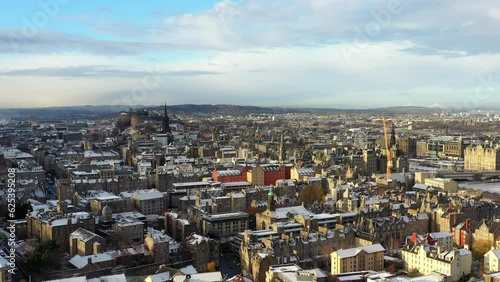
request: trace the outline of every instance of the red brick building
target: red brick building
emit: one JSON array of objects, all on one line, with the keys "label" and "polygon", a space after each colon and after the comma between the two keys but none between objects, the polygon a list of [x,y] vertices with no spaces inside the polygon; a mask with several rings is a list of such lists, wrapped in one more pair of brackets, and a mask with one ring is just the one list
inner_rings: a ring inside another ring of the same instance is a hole
[{"label": "red brick building", "polygon": [[213,180],[223,183],[230,182],[234,182],[247,181],[255,185],[263,185],[272,186],[276,185],[276,181],[282,179],[290,179],[291,166],[280,165],[274,164],[266,164],[262,165],[257,164],[257,165],[252,167],[248,166],[241,167],[231,170],[226,170],[220,171],[214,170],[212,176]]},{"label": "red brick building", "polygon": [[212,176],[213,180],[219,182],[223,183],[230,182],[236,182],[247,181],[247,171],[248,171],[250,167],[248,166],[242,166],[232,170],[224,170],[218,171],[215,169],[212,174]]}]

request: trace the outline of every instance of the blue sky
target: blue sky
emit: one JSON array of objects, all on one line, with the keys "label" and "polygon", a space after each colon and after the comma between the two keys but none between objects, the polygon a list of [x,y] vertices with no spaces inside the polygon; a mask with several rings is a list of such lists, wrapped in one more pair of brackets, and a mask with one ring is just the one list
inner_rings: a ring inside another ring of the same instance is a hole
[{"label": "blue sky", "polygon": [[362,0],[249,0],[227,1],[112,1],[40,0],[36,1],[6,1],[1,3],[0,32],[0,99],[0,107],[34,107],[111,104],[136,105],[200,103],[269,106],[294,106],[362,108],[403,105],[440,106],[468,110],[500,104],[500,1]]}]

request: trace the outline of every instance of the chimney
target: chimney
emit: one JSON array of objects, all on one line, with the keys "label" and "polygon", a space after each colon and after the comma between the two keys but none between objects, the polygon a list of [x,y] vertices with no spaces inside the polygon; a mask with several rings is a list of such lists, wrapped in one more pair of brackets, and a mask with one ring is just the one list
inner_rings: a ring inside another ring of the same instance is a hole
[{"label": "chimney", "polygon": [[90,256],[88,259],[88,265],[92,265],[92,259]]}]

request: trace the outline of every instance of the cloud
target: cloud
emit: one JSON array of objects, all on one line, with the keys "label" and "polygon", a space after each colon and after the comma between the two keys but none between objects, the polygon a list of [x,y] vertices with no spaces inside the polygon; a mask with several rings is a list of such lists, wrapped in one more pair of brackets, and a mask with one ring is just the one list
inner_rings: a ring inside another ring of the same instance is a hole
[{"label": "cloud", "polygon": [[73,15],[59,15],[54,18],[56,20],[71,22],[88,22],[94,19],[94,16],[90,14],[75,14]]},{"label": "cloud", "polygon": [[453,56],[467,56],[467,52],[465,51],[446,50],[442,50],[438,52],[439,54]]},{"label": "cloud", "polygon": [[461,24],[463,28],[464,27],[467,27],[475,25],[475,22],[473,21],[466,21]]},{"label": "cloud", "polygon": [[63,77],[92,77],[105,79],[111,77],[138,77],[150,75],[152,74],[162,76],[189,76],[212,75],[217,75],[222,73],[213,71],[191,70],[165,71],[164,72],[155,70],[153,71],[140,71],[117,69],[110,66],[100,65],[90,65],[88,66],[60,67],[53,67],[49,68],[47,67],[32,69],[6,70],[0,71],[0,75],[9,76],[40,76]]},{"label": "cloud", "polygon": [[[220,1],[211,9],[194,13],[177,14],[141,23],[132,19],[128,22],[99,21],[86,23],[91,31],[84,34],[56,31],[48,28],[37,30],[31,35],[23,35],[24,29],[0,29],[0,71],[3,93],[22,93],[19,97],[33,103],[76,103],[78,95],[87,97],[91,103],[108,103],[129,94],[148,74],[148,65],[158,66],[158,71],[163,83],[148,91],[145,104],[159,103],[168,98],[169,103],[222,103],[268,105],[349,105],[357,107],[436,103],[445,105],[471,97],[479,84],[478,76],[491,74],[497,87],[500,76],[500,55],[496,46],[500,46],[500,30],[496,19],[500,7],[490,1],[421,1],[399,0],[400,9],[396,12],[390,9],[387,1],[293,0],[245,0],[236,2]],[[344,50],[354,50],[353,55],[347,61]],[[49,94],[58,97],[46,101]],[[25,83],[27,75],[30,80],[29,86]]]},{"label": "cloud", "polygon": [[113,13],[113,9],[111,7],[105,6],[103,7],[101,7],[100,10],[102,13],[109,14]]},{"label": "cloud", "polygon": [[[460,49],[472,54],[498,52],[494,46],[500,45],[500,30],[497,22],[493,22],[484,17],[485,10],[491,18],[500,18],[500,9],[491,6],[491,1],[474,1],[458,0],[453,2],[453,10],[448,2],[398,0],[386,1],[294,0],[247,0],[235,2],[220,1],[211,9],[202,12],[180,14],[166,17],[161,21],[153,21],[141,24],[133,22],[102,22],[92,25],[98,36],[85,36],[45,30],[39,30],[35,36],[27,37],[23,35],[23,29],[0,30],[0,53],[22,53],[61,52],[73,50],[95,54],[106,54],[120,56],[137,55],[152,52],[164,52],[170,50],[200,50],[215,51],[246,50],[289,47],[307,47],[347,44],[355,45],[360,30],[369,43],[392,41],[411,41],[418,45],[427,46],[429,52],[439,52],[439,50]],[[367,35],[368,27],[378,27],[374,35]],[[473,24],[481,27],[481,29],[462,29]],[[399,3],[395,12],[388,3]],[[102,39],[110,36],[123,38],[123,40]]]},{"label": "cloud", "polygon": [[84,36],[60,32],[51,32],[43,30],[36,31],[35,36],[24,36],[22,31],[18,30],[8,30],[4,29],[0,31],[0,53],[11,54],[22,53],[45,54],[68,52],[76,52],[122,56],[138,55],[150,52],[164,52],[168,50],[199,50],[199,46],[186,44],[181,42],[177,43],[133,41],[117,40],[97,40]]},{"label": "cloud", "polygon": [[496,8],[492,8],[488,10],[488,16],[494,20],[500,23],[500,9]]}]

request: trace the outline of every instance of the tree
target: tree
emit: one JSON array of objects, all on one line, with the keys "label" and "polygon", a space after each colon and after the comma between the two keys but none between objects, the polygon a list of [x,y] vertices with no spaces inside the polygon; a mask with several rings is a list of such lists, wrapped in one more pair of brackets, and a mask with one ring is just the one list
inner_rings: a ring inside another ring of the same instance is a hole
[{"label": "tree", "polygon": [[216,263],[214,262],[209,262],[207,266],[209,272],[216,272]]},{"label": "tree", "polygon": [[414,268],[412,270],[411,268],[408,272],[408,276],[411,277],[415,277],[420,275],[420,273],[418,269]]},{"label": "tree", "polygon": [[35,272],[40,272],[41,269],[46,267],[53,266],[57,264],[55,260],[54,261],[55,256],[53,254],[55,250],[59,248],[58,244],[53,240],[49,240],[43,242],[33,250],[33,252],[28,256],[27,261],[30,266],[32,266]]},{"label": "tree", "polygon": [[395,236],[391,236],[388,241],[388,249],[391,251],[400,249],[400,242]]},{"label": "tree", "polygon": [[486,240],[477,240],[473,242],[472,246],[472,250],[473,258],[477,260],[483,260],[485,254],[490,250],[492,246],[491,242],[490,242]]},{"label": "tree", "polygon": [[299,200],[305,204],[308,205],[314,204],[312,203],[316,202],[323,202],[324,200],[325,195],[321,188],[321,187],[316,188],[309,184],[300,192],[299,196]]},{"label": "tree", "polygon": [[390,264],[387,269],[388,272],[392,274],[396,273],[398,269],[396,265],[394,264]]}]

